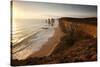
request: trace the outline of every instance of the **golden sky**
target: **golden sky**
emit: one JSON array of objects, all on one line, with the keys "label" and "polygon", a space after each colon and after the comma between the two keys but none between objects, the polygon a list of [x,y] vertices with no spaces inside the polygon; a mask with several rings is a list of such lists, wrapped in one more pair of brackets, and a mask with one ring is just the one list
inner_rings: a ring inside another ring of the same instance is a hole
[{"label": "golden sky", "polygon": [[16,19],[16,18],[19,19],[25,19],[40,18],[47,18],[54,17],[52,18],[63,17],[96,17],[97,15],[97,7],[95,6],[83,5],[79,5],[65,4],[50,3],[45,3],[35,2],[21,1],[14,1],[13,4],[13,9],[12,10],[13,14],[13,18]]}]

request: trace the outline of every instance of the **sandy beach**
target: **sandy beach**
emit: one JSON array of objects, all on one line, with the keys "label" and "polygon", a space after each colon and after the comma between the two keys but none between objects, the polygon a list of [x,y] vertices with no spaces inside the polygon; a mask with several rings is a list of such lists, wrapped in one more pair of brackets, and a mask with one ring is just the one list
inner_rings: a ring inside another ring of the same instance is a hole
[{"label": "sandy beach", "polygon": [[49,56],[57,45],[60,41],[60,38],[64,36],[64,34],[59,27],[59,25],[56,29],[55,27],[55,32],[54,36],[49,39],[48,40],[41,48],[40,50],[36,52],[29,56],[30,57],[38,57]]}]

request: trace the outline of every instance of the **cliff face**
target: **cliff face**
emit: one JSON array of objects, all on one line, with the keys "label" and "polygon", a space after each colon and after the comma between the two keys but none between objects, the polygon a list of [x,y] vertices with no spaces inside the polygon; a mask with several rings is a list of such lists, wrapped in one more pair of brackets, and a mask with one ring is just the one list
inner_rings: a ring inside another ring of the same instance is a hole
[{"label": "cliff face", "polygon": [[79,62],[95,61],[97,60],[97,37],[96,32],[97,34],[97,29],[96,20],[93,20],[89,18],[90,19],[85,18],[83,21],[83,19],[69,18],[60,18],[59,21],[59,26],[61,30],[65,35],[60,39],[60,43],[56,46],[54,50],[51,54],[52,55],[42,57],[38,57],[32,58],[33,57],[23,60],[12,60],[12,65],[31,65],[44,64],[48,64],[63,63]]},{"label": "cliff face", "polygon": [[60,18],[59,21],[60,26],[63,32],[68,33],[72,31],[75,32],[75,31],[79,31],[84,32],[96,38],[97,36],[97,22],[96,18],[69,18],[63,17],[65,18]]},{"label": "cliff face", "polygon": [[[88,44],[94,45],[94,42],[96,47],[97,44],[96,45],[97,39],[96,41],[97,37],[97,27],[96,23],[98,22],[94,21],[94,19],[90,18],[80,18],[82,19],[76,18],[67,18],[63,17],[65,18],[60,18],[59,21],[59,27],[61,28],[62,32],[64,32],[66,34],[61,40],[61,41],[55,49],[53,53],[54,54],[61,52],[65,52],[62,50],[66,50],[65,53],[67,52],[71,52],[67,50],[72,49],[76,48],[74,49],[76,49],[80,46],[81,47],[83,45],[87,44],[88,48],[90,46]],[[73,47],[75,45],[76,45],[77,42],[79,45],[73,48],[70,48]],[[81,50],[86,51],[84,49]],[[94,51],[96,54],[96,50]],[[82,40],[83,43],[81,43]],[[74,52],[77,53],[77,51]],[[90,40],[90,44],[89,42]],[[94,48],[96,49],[98,48]]]}]

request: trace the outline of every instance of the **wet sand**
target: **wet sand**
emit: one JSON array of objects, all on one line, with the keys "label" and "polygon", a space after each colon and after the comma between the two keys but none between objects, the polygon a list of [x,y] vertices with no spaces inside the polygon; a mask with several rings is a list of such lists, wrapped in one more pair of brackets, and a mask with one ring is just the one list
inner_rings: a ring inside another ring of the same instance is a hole
[{"label": "wet sand", "polygon": [[60,29],[58,26],[56,29],[55,27],[55,32],[54,36],[49,39],[41,48],[40,50],[36,52],[29,56],[30,57],[38,57],[49,56],[57,45],[60,41],[60,38],[64,36],[64,34]]}]

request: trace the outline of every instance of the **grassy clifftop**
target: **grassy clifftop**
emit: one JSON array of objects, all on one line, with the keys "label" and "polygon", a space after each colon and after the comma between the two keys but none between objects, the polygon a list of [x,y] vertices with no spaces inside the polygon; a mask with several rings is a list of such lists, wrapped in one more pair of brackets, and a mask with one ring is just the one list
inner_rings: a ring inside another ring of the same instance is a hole
[{"label": "grassy clifftop", "polygon": [[65,17],[61,17],[63,18],[59,18],[59,21],[63,22],[61,21],[67,21],[77,23],[82,23],[94,25],[97,25],[97,17],[93,17],[85,18],[77,18]]}]

